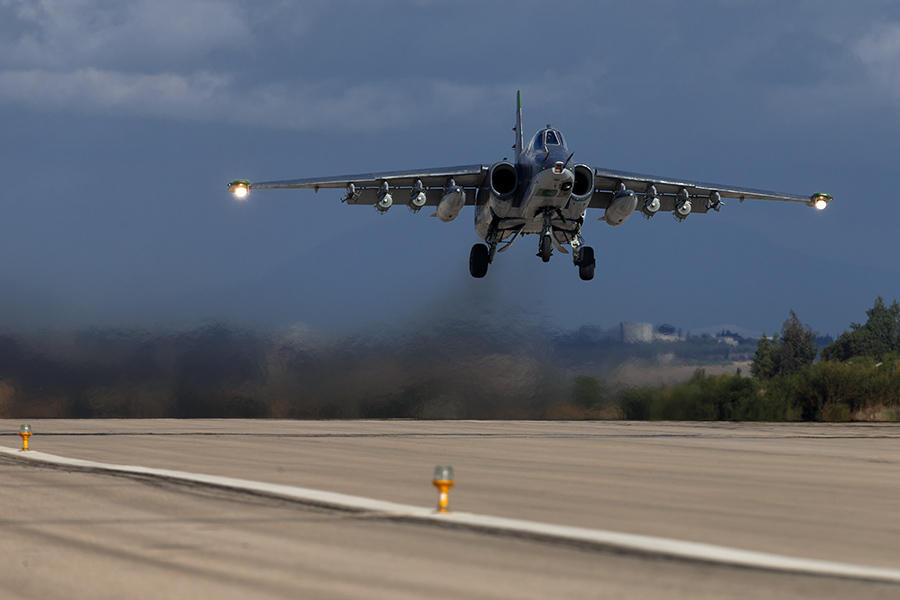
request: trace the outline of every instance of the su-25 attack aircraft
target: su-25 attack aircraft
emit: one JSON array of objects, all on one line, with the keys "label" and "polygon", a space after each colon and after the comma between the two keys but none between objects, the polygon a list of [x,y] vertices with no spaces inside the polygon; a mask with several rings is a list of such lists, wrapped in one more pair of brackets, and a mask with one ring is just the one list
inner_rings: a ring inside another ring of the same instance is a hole
[{"label": "su-25 attack aircraft", "polygon": [[538,255],[545,263],[550,260],[554,248],[567,255],[566,245],[571,247],[573,261],[582,280],[592,280],[596,263],[593,249],[583,243],[582,230],[588,208],[605,209],[602,220],[611,226],[620,226],[637,210],[649,218],[660,212],[672,212],[676,220],[683,221],[692,213],[718,212],[725,198],[772,200],[803,203],[821,210],[833,199],[831,195],[820,193],[804,196],[626,172],[575,164],[561,132],[549,126],[537,132],[528,144],[524,144],[521,96],[518,92],[515,128],[515,162],[502,161],[489,165],[481,164],[461,166],[252,183],[248,179],[229,182],[229,190],[239,199],[246,198],[252,189],[345,188],[347,204],[373,204],[380,213],[388,212],[399,195],[414,213],[426,206],[436,206],[435,216],[445,222],[454,221],[465,205],[475,205],[475,230],[485,243],[475,244],[470,251],[469,267],[472,277],[484,277],[497,252],[504,252],[522,234],[539,234]]}]

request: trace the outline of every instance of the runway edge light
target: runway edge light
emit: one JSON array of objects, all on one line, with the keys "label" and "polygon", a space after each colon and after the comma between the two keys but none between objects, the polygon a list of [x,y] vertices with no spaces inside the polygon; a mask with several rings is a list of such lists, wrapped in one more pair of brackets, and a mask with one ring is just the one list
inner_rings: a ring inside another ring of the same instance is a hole
[{"label": "runway edge light", "polygon": [[32,433],[30,424],[22,424],[19,429],[19,434],[23,441],[22,451],[28,451],[28,440]]},{"label": "runway edge light", "polygon": [[449,513],[449,490],[454,484],[454,475],[452,466],[436,466],[434,470],[433,484],[439,491],[437,513]]}]

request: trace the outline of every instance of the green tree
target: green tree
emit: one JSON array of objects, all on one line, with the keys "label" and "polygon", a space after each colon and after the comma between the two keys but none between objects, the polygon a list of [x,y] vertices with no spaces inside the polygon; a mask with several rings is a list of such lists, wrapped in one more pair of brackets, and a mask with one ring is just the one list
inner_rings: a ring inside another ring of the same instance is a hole
[{"label": "green tree", "polygon": [[573,400],[575,405],[585,408],[598,408],[607,402],[608,396],[604,382],[593,377],[587,376],[579,376],[575,378],[573,389]]},{"label": "green tree", "polygon": [[888,307],[884,301],[879,295],[872,308],[866,311],[867,319],[865,324],[852,323],[850,331],[845,332],[836,340],[823,350],[823,358],[827,360],[835,360],[844,361],[857,356],[868,356],[881,360],[888,354],[900,351],[900,304],[895,300]]},{"label": "green tree", "polygon": [[751,374],[760,379],[766,379],[776,376],[778,369],[778,351],[777,334],[769,339],[764,333],[758,342],[756,351],[751,366]]},{"label": "green tree", "polygon": [[758,378],[765,379],[783,375],[788,375],[800,372],[805,367],[813,363],[818,353],[818,349],[815,343],[816,333],[811,330],[809,326],[801,323],[795,311],[791,309],[789,318],[783,323],[780,337],[774,336],[770,339],[764,336],[759,340],[756,353],[751,368],[752,374]]},{"label": "green tree", "polygon": [[815,343],[816,333],[812,331],[810,327],[801,323],[795,312],[791,310],[789,319],[784,322],[782,327],[780,361],[780,374],[785,375],[801,372],[804,367],[813,363],[818,353],[818,349]]}]

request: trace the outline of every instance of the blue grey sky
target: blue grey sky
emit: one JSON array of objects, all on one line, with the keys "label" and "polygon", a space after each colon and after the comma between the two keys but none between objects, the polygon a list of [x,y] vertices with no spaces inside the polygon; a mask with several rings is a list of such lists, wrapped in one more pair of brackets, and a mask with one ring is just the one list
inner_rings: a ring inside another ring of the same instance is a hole
[{"label": "blue grey sky", "polygon": [[[791,307],[819,332],[838,333],[863,316],[875,297],[899,298],[897,166],[900,147],[900,3],[884,1],[517,2],[208,0],[0,0],[0,330],[109,326],[174,328],[214,319],[250,326],[348,332],[486,315],[562,328],[614,325],[621,320],[668,322],[690,329],[727,323],[769,332],[779,327]],[[648,221],[637,215],[617,229],[592,219],[583,232],[597,254],[597,278],[583,283],[566,255],[541,264],[532,235],[498,258],[483,281],[469,278],[466,259],[475,237],[471,207],[449,225],[398,206],[382,217],[372,208],[341,205],[338,192],[275,191],[253,193],[249,203],[234,202],[224,187],[230,178],[273,179],[492,162],[510,155],[516,89],[522,89],[527,135],[549,122],[563,131],[578,161],[597,166],[803,193],[827,191],[837,198],[826,211],[768,202],[729,203],[720,214],[694,215],[681,225],[665,214]]]}]

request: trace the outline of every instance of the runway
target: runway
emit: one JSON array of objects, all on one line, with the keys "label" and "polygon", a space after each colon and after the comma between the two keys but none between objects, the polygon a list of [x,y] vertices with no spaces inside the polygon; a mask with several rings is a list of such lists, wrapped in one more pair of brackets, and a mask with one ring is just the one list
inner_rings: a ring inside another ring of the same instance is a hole
[{"label": "runway", "polygon": [[[692,540],[789,555],[898,568],[898,428],[888,425],[783,425],[485,422],[35,421],[34,449],[77,458],[184,470],[315,488],[431,507],[436,497],[429,481],[433,464],[452,464],[458,474],[450,505],[460,511]],[[46,541],[33,548],[31,567],[10,564],[0,569],[0,582],[18,581],[35,596],[47,596],[27,581],[52,581],[28,576],[38,563],[63,578],[69,565],[96,567],[102,573],[86,581],[111,585],[112,572],[135,572],[112,583],[128,586],[170,586],[168,596],[204,592],[288,596],[306,590],[320,597],[398,596],[529,597],[897,597],[898,586],[778,574],[657,559],[465,531],[447,530],[320,510],[281,501],[182,485],[38,468],[4,460],[0,466],[6,532],[0,542],[8,557],[27,546],[28,533]],[[20,487],[30,490],[28,503],[16,502]],[[19,423],[0,422],[0,431],[14,432]],[[0,440],[5,447],[18,445],[17,435]],[[449,572],[455,582],[431,588]],[[104,593],[86,586],[82,596]]]}]

